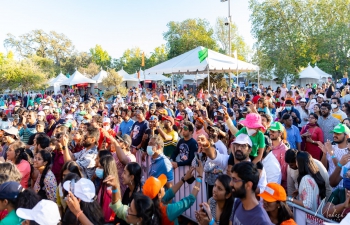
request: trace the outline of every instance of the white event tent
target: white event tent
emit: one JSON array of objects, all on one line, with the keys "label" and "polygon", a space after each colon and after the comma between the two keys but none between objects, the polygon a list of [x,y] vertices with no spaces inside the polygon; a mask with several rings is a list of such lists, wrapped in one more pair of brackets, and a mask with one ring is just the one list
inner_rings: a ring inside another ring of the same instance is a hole
[{"label": "white event tent", "polygon": [[48,82],[49,86],[54,86],[55,83],[59,84],[63,82],[68,79],[63,73],[62,75],[62,71],[56,78],[54,78]]},{"label": "white event tent", "polygon": [[320,73],[320,79],[324,81],[328,78],[330,78],[328,77],[332,78],[332,75],[329,74],[320,69],[317,65],[315,65],[314,69],[319,75]]},{"label": "white event tent", "polygon": [[[258,71],[259,67],[255,65],[248,63],[208,49],[208,57],[204,60],[201,63],[198,56],[199,52],[205,48],[201,46],[198,47],[180,55],[146,70],[146,74],[180,74],[187,73],[185,74],[203,72],[207,74],[210,72],[237,72],[235,71],[243,72]],[[208,89],[210,82],[208,78]]]},{"label": "white event tent", "polygon": [[139,81],[138,79],[133,77],[133,76],[129,74],[122,68],[121,70],[117,72],[121,77],[122,75],[123,81],[122,85],[126,87],[138,87]]},{"label": "white event tent", "polygon": [[134,79],[135,78],[141,81],[149,80],[150,81],[171,81],[171,78],[169,78],[161,74],[147,74],[143,72],[145,71],[141,70],[140,71],[140,79],[138,79],[138,75],[137,71],[134,75]]},{"label": "white event tent", "polygon": [[95,80],[96,81],[95,88],[97,88],[103,90],[106,88],[102,85],[102,80],[108,75],[106,71],[101,68],[101,70],[97,75],[92,78],[92,80]]},{"label": "white event tent", "polygon": [[68,79],[64,81],[59,85],[66,85],[70,86],[84,83],[88,83],[92,84],[96,83],[96,81],[84,76],[77,70],[73,73],[73,75],[68,78]]},{"label": "white event tent", "polygon": [[320,78],[320,74],[316,72],[314,68],[309,64],[304,70],[300,72],[299,77],[300,78],[299,81],[301,86],[304,86],[309,83],[314,83],[314,84],[319,82]]}]

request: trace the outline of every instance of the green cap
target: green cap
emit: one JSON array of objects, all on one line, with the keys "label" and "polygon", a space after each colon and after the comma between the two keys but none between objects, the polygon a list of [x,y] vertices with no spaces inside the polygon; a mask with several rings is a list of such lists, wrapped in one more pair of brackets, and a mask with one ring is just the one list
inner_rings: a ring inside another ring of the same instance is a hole
[{"label": "green cap", "polygon": [[269,129],[275,131],[283,131],[284,130],[284,126],[279,122],[276,122],[272,123]]},{"label": "green cap", "polygon": [[78,114],[81,115],[86,115],[88,113],[86,111],[82,111]]},{"label": "green cap", "polygon": [[334,127],[334,129],[330,132],[339,133],[343,133],[350,134],[350,129],[347,127],[348,126],[340,123],[338,125]]}]

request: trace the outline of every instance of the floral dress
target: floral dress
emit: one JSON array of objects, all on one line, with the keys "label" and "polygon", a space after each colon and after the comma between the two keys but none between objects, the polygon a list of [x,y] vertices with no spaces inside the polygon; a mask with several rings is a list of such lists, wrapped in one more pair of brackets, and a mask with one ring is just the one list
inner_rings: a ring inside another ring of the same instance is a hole
[{"label": "floral dress", "polygon": [[[47,198],[52,201],[56,202],[56,195],[57,183],[54,175],[52,171],[50,170],[48,170],[44,180],[44,185],[43,189],[45,190]],[[33,188],[36,193],[38,193],[40,189],[40,183],[41,175],[43,174],[39,174],[34,185],[34,188]]]},{"label": "floral dress", "polygon": [[309,175],[305,175],[301,180],[299,186],[299,191],[298,189],[299,194],[299,198],[303,203],[304,207],[315,212],[316,212],[320,202],[319,195],[319,189],[317,184],[315,180]]}]

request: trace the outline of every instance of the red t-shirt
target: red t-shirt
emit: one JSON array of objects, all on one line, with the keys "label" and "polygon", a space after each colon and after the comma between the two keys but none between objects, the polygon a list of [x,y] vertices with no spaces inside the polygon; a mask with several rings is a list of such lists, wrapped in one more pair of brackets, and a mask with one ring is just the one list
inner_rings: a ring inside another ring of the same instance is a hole
[{"label": "red t-shirt", "polygon": [[259,99],[262,97],[258,95],[257,95],[255,96],[254,96],[252,100],[253,104],[257,104]]},{"label": "red t-shirt", "polygon": [[[104,138],[105,138],[103,133],[102,130],[104,128],[99,128],[100,132],[100,138],[98,142],[98,149],[101,150],[103,142],[104,142]],[[115,137],[116,136],[116,132],[112,129],[110,129],[107,131],[111,136]],[[111,142],[109,138],[106,138],[107,148],[110,147]]]}]

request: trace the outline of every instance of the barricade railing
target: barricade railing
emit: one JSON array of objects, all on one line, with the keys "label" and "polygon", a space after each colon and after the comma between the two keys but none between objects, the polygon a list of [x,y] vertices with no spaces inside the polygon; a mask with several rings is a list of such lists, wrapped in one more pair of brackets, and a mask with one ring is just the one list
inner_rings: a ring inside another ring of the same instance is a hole
[{"label": "barricade railing", "polygon": [[295,222],[299,225],[323,225],[325,221],[326,222],[337,224],[340,224],[332,220],[326,218],[322,215],[313,211],[309,210],[305,208],[295,204],[289,201],[287,201],[287,204],[291,207],[293,211],[294,217]]},{"label": "barricade railing", "polygon": [[[205,177],[203,177],[203,181],[201,185],[201,188],[197,196],[195,203],[187,210],[183,213],[183,216],[193,221],[196,221],[195,215],[195,211],[201,210],[200,209],[199,204],[204,203],[202,202],[207,202],[206,188]],[[142,171],[142,175],[146,180],[148,177],[149,170],[151,166],[151,161],[149,156],[147,155],[144,162],[143,160],[142,162],[142,151],[137,151],[136,156],[136,160],[139,165],[141,165]],[[175,197],[175,202],[179,201],[185,197],[189,196],[191,194],[194,184],[195,186],[195,181],[191,184],[185,183],[176,194]],[[181,180],[181,176],[182,178],[190,168],[189,166],[181,166],[175,169],[174,170],[174,184]]]}]

